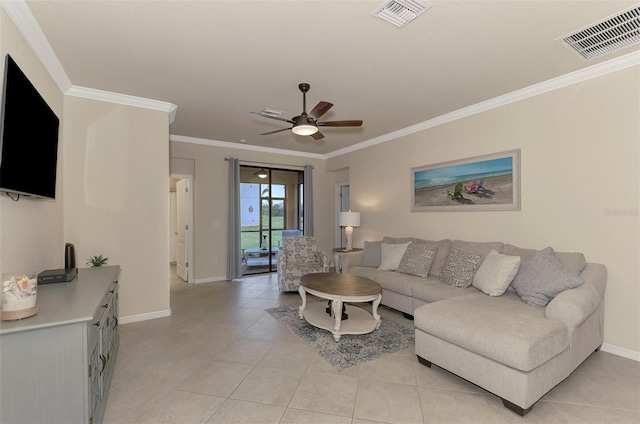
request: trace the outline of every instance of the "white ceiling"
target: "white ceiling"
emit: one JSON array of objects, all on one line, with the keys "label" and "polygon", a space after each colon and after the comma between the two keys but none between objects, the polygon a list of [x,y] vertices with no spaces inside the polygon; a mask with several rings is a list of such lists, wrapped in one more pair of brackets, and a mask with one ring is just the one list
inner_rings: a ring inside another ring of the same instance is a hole
[{"label": "white ceiling", "polygon": [[[269,147],[318,154],[330,153],[436,117],[639,50],[639,45],[587,62],[568,51],[556,39],[638,4],[634,1],[431,1],[433,8],[401,30],[370,16],[382,1],[56,1],[26,1],[73,85],[169,102],[178,106],[176,117],[170,128],[170,134],[219,141]],[[302,111],[302,95],[297,87],[302,81],[312,84],[307,97],[307,112],[321,99],[335,104],[321,120],[363,119],[361,128],[322,128],[325,138],[319,141],[285,132],[264,136],[258,134],[282,128],[289,124],[248,114],[266,108],[284,111],[283,117],[289,119]]]}]

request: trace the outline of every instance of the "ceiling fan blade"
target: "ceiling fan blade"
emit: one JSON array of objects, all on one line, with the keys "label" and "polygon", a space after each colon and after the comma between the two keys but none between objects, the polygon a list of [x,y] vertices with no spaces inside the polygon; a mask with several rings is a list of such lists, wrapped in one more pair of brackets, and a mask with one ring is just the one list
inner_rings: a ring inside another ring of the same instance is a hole
[{"label": "ceiling fan blade", "polygon": [[318,131],[310,136],[315,140],[319,140],[324,138],[324,135],[319,131]]},{"label": "ceiling fan blade", "polygon": [[282,118],[272,116],[263,114],[259,112],[250,112],[250,114],[260,117],[272,119],[289,123],[294,124],[294,122],[293,121]]},{"label": "ceiling fan blade", "polygon": [[354,127],[361,126],[363,122],[362,120],[345,120],[341,121],[336,121],[318,122],[317,124],[318,126],[337,127],[348,127],[350,126]]},{"label": "ceiling fan blade", "polygon": [[334,104],[324,101],[322,101],[318,103],[308,115],[311,116],[317,120],[318,119],[326,113],[333,105]]},{"label": "ceiling fan blade", "polygon": [[289,128],[285,128],[268,132],[260,134],[261,135],[268,135],[284,131],[290,130],[293,128],[291,127]]}]

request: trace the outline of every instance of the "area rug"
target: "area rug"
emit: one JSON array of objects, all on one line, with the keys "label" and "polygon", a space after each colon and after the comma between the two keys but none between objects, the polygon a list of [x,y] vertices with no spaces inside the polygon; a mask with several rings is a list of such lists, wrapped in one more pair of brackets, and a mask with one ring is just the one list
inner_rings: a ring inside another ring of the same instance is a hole
[{"label": "area rug", "polygon": [[362,335],[342,335],[337,343],[330,332],[313,326],[303,319],[299,319],[298,305],[288,305],[265,310],[269,314],[287,326],[336,369],[341,370],[414,346],[414,331],[392,321],[382,319],[380,327],[371,333]]}]

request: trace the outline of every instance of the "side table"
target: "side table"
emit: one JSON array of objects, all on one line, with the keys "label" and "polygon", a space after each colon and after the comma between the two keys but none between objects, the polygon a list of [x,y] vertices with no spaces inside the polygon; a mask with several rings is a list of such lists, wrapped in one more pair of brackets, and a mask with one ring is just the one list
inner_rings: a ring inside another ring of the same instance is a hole
[{"label": "side table", "polygon": [[332,251],[334,255],[334,261],[337,274],[338,273],[342,273],[341,256],[346,255],[348,255],[357,252],[362,252],[364,248],[354,248],[351,250],[347,250],[343,248],[339,247],[335,248],[333,248]]}]

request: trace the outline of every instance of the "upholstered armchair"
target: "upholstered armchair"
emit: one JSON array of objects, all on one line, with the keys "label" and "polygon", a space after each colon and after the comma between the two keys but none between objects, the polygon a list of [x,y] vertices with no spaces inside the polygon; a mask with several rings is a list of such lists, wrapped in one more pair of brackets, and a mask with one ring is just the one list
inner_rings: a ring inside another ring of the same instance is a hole
[{"label": "upholstered armchair", "polygon": [[283,238],[283,248],[277,252],[277,267],[279,290],[284,292],[291,291],[297,291],[300,284],[300,277],[307,274],[325,272],[329,272],[330,259],[328,253],[317,250],[317,243],[312,237],[306,236],[299,237],[287,237]]}]

